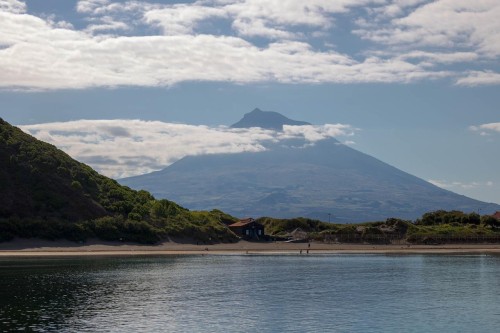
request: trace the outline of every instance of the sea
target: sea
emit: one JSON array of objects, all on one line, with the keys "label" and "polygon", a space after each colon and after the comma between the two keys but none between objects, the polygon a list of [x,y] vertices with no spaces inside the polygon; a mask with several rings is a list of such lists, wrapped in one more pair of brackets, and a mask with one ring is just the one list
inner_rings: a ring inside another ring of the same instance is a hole
[{"label": "sea", "polygon": [[487,254],[461,255],[342,255],[255,255],[210,255],[86,257],[0,257],[0,332],[56,332],[399,332],[500,332],[500,256]]}]

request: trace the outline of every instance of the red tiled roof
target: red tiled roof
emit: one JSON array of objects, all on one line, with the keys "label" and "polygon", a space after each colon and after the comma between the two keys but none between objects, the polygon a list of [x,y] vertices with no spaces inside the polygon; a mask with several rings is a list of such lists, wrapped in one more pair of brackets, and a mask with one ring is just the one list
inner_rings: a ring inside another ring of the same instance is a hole
[{"label": "red tiled roof", "polygon": [[492,215],[494,217],[498,219],[500,219],[500,211],[497,211],[496,213]]},{"label": "red tiled roof", "polygon": [[231,227],[239,227],[247,225],[256,221],[252,218],[246,218],[248,219],[244,219],[230,225],[228,226]]}]

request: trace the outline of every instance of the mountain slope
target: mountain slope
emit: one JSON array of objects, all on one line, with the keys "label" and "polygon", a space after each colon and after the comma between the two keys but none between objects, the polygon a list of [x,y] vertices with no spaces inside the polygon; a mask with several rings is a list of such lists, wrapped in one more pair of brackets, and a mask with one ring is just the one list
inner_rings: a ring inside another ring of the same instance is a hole
[{"label": "mountain slope", "polygon": [[281,144],[270,147],[268,151],[253,153],[225,154],[185,157],[161,171],[120,180],[120,182],[133,188],[145,188],[158,197],[167,197],[192,209],[204,209],[215,207],[238,217],[251,216],[295,217],[300,216],[328,220],[331,213],[332,221],[344,222],[371,221],[394,217],[416,219],[426,212],[441,209],[450,210],[477,211],[480,207],[483,212],[499,210],[500,205],[489,204],[462,196],[440,188],[367,155],[341,144],[335,138],[318,142],[306,148],[295,148]]}]

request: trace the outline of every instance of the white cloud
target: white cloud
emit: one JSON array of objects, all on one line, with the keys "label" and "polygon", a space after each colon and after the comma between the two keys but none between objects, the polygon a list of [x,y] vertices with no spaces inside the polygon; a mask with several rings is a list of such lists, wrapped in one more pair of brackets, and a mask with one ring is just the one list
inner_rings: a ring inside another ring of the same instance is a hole
[{"label": "white cloud", "polygon": [[490,57],[496,57],[500,55],[500,13],[500,2],[496,0],[471,1],[467,0],[437,0],[423,5],[411,11],[406,16],[390,20],[384,23],[369,25],[367,29],[363,27],[356,32],[364,38],[380,43],[392,45],[405,45],[415,47],[415,45],[426,46],[472,48]]},{"label": "white cloud", "polygon": [[[142,86],[148,87],[169,86],[185,81],[313,83],[409,82],[450,77],[462,85],[500,84],[499,74],[488,69],[488,64],[494,64],[500,53],[500,20],[493,19],[500,8],[498,1],[484,0],[478,2],[441,0],[430,3],[419,0],[309,0],[202,0],[191,3],[169,5],[144,1],[80,0],[75,9],[90,23],[85,29],[77,30],[68,22],[38,17],[25,13],[25,4],[16,0],[0,0],[0,70],[2,77],[0,89],[79,89],[91,87]],[[307,36],[327,40],[335,31],[336,18],[342,16],[356,21],[360,25],[357,34],[378,44],[377,48],[353,56],[337,51],[335,45],[325,50],[313,46]],[[232,28],[209,34],[205,29],[213,20],[225,20]],[[162,31],[148,35],[134,35],[135,29],[142,25]],[[474,64],[474,70],[466,69],[458,72],[446,67],[455,63]],[[264,37],[267,42],[255,44],[251,37]],[[362,17],[348,16],[366,11],[368,15]],[[380,11],[393,12],[389,17]]]},{"label": "white cloud", "polygon": [[486,124],[480,125],[480,128],[484,130],[490,130],[498,132],[500,132],[500,123],[488,123],[490,124]]},{"label": "white cloud", "polygon": [[310,125],[295,126],[283,125],[283,133],[279,138],[295,138],[299,137],[304,139],[309,142],[314,142],[322,140],[329,138],[341,136],[353,135],[353,129],[349,125],[337,124],[328,124],[320,126]]},{"label": "white cloud", "polygon": [[477,132],[482,136],[488,136],[496,132],[500,133],[500,122],[497,123],[489,123],[475,126],[471,126],[470,125],[469,130]]},{"label": "white cloud", "polygon": [[500,73],[489,71],[470,71],[467,76],[461,78],[457,80],[457,85],[469,86],[490,85],[496,85],[500,84]]},{"label": "white cloud", "polygon": [[162,8],[163,6],[155,2],[142,1],[134,0],[125,1],[107,0],[79,0],[76,8],[78,12],[85,14],[92,14],[91,18],[102,15],[120,14],[122,15],[127,12],[137,12],[141,14],[141,16],[144,11],[156,8]]},{"label": "white cloud", "polygon": [[[385,2],[382,0],[310,0],[306,1],[300,0],[215,0],[211,1],[198,1],[192,6],[181,5],[177,6],[168,6],[168,11],[166,17],[176,16],[177,18],[187,11],[186,7],[190,7],[189,14],[187,18],[188,23],[192,17],[196,16],[192,10],[199,12],[203,16],[207,14],[211,16],[223,16],[231,19],[233,27],[239,35],[252,37],[257,36],[275,39],[281,38],[292,39],[301,35],[290,31],[290,27],[304,26],[322,30],[330,28],[333,24],[334,19],[332,14],[347,13],[350,8]],[[173,14],[178,10],[179,14]]]},{"label": "white cloud", "polygon": [[15,13],[24,13],[26,9],[26,6],[24,2],[16,0],[0,0],[0,12],[2,11],[6,12]]},{"label": "white cloud", "polygon": [[124,22],[117,21],[113,18],[109,16],[104,16],[99,18],[98,23],[89,25],[86,30],[92,33],[103,31],[129,30],[129,26]]},{"label": "white cloud", "polygon": [[478,181],[469,182],[465,182],[451,181],[451,182],[443,180],[431,180],[433,179],[427,181],[429,182],[436,186],[446,189],[469,189],[485,187],[491,187],[495,184],[491,181],[480,182]]},{"label": "white cloud", "polygon": [[394,0],[387,2],[382,2],[383,5],[380,7],[369,10],[382,18],[391,18],[404,15],[409,8],[414,7],[423,3],[429,2],[429,0]]},{"label": "white cloud", "polygon": [[329,27],[332,23],[325,14],[332,11],[334,6],[336,11],[345,11],[345,7],[339,2],[315,0],[309,2],[297,0],[280,1],[278,0],[249,0],[247,1],[234,1],[224,7],[224,10],[231,14],[234,18],[233,28],[237,30],[239,34],[246,36],[262,36],[272,38],[292,38],[295,34],[286,30],[285,26],[290,25],[304,25],[320,27]]},{"label": "white cloud", "polygon": [[192,33],[198,22],[209,18],[226,16],[226,13],[222,9],[203,6],[182,4],[178,4],[163,8],[155,8],[148,10],[144,13],[144,18],[145,22],[150,24],[153,23],[161,26],[165,34],[168,35],[185,34]]},{"label": "white cloud", "polygon": [[93,36],[85,32],[55,28],[39,18],[27,15],[8,15],[0,12],[0,21],[5,15],[5,24],[0,27],[0,44],[13,45],[0,51],[0,70],[3,74],[0,87],[47,89],[82,88],[97,86],[167,86],[186,81],[221,81],[241,83],[271,81],[287,83],[356,82],[407,82],[424,78],[434,78],[449,75],[444,72],[434,72],[402,60],[393,59],[388,60],[371,57],[362,62],[358,62],[345,55],[333,51],[325,52],[315,51],[307,42],[287,41],[270,44],[266,47],[260,48],[240,38],[208,35],[149,36],[129,37]]},{"label": "white cloud", "polygon": [[108,5],[111,2],[108,0],[82,0],[78,1],[77,6],[76,8],[78,12],[85,13],[94,13],[98,10],[104,6]]},{"label": "white cloud", "polygon": [[292,139],[302,139],[307,144],[312,144],[317,141],[340,136],[352,136],[353,130],[349,125],[331,124],[316,126],[285,126],[283,133],[259,128],[243,129],[233,129],[225,127],[213,127],[138,120],[80,120],[76,121],[19,126],[22,130],[33,135],[37,138],[55,145],[76,159],[90,165],[106,175],[117,178],[145,173],[160,169],[187,155],[197,155],[223,153],[256,152],[266,150],[266,145]]},{"label": "white cloud", "polygon": [[[410,60],[421,60],[420,65],[427,68],[434,67],[441,64],[447,65],[459,62],[476,65],[474,70],[466,70],[461,73],[453,73],[457,76],[456,84],[465,86],[492,85],[500,84],[500,75],[487,67],[497,68],[500,51],[500,2],[496,0],[471,1],[467,0],[406,1],[402,0],[372,11],[372,16],[364,17],[357,20],[359,28],[354,33],[365,39],[380,45],[387,45],[386,54],[399,54],[399,59]],[[484,69],[477,70],[478,61]]]},{"label": "white cloud", "polygon": [[450,64],[460,62],[470,62],[478,59],[478,55],[473,52],[451,52],[447,53],[439,52],[412,51],[403,54],[398,57],[399,59],[408,60],[414,59],[416,60],[421,59],[428,62],[432,65],[443,64]]}]

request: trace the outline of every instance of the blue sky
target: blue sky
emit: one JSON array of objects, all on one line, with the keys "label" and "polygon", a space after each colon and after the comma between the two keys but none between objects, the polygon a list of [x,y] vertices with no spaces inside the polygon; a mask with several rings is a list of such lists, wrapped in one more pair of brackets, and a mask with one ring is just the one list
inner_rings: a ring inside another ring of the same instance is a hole
[{"label": "blue sky", "polygon": [[[118,177],[156,170],[188,154],[263,150],[267,141],[278,141],[288,136],[302,136],[311,143],[332,136],[342,142],[417,176],[456,192],[486,201],[500,203],[500,19],[500,2],[496,0],[471,1],[467,0],[207,0],[197,1],[29,0],[0,0],[0,116],[43,140],[53,143],[109,176]],[[231,130],[226,127],[256,107],[279,112],[291,118],[311,122],[316,126],[277,133],[260,130]]]}]

